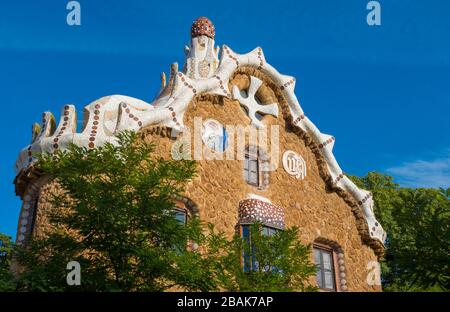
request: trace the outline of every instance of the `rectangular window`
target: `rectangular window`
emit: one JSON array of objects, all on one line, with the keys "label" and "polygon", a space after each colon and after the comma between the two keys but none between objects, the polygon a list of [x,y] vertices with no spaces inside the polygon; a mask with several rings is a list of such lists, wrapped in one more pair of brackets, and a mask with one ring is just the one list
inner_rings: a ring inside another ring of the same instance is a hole
[{"label": "rectangular window", "polygon": [[314,260],[318,268],[316,277],[319,288],[325,290],[332,291],[336,291],[335,284],[334,268],[333,251],[331,250],[320,247],[314,246]]},{"label": "rectangular window", "polygon": [[34,202],[32,213],[33,213],[32,220],[31,219],[30,233],[32,233],[34,229],[37,217],[37,213],[39,200],[39,196],[38,198],[37,196]]},{"label": "rectangular window", "polygon": [[[251,260],[253,258],[249,252],[245,251],[244,252],[243,256],[244,268],[244,272],[249,272],[252,266]],[[242,236],[247,246],[250,247],[250,226],[248,225],[243,225],[241,229],[242,233]]]},{"label": "rectangular window", "polygon": [[258,160],[257,158],[247,154],[245,155],[244,166],[244,171],[246,182],[252,185],[259,186],[259,165]]},{"label": "rectangular window", "polygon": [[[256,247],[251,245],[251,225],[247,224],[241,226],[241,232],[242,236],[248,247],[248,249],[244,251],[243,257],[244,267],[244,272],[248,272],[251,270],[258,270],[259,264],[256,258],[255,254],[256,254]],[[264,236],[274,236],[277,231],[280,230],[267,226],[263,226],[261,230]],[[276,268],[272,266],[272,270],[276,270]],[[247,251],[250,250],[250,252]]]}]

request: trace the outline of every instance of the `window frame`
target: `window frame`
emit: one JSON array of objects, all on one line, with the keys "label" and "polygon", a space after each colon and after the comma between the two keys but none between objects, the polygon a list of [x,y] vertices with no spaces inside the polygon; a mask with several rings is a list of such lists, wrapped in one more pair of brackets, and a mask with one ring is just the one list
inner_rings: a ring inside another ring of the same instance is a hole
[{"label": "window frame", "polygon": [[[260,169],[261,166],[259,157],[256,153],[251,153],[247,151],[245,154],[244,161],[244,166],[243,168],[245,180],[247,184],[257,187],[261,187],[260,178],[261,178]],[[252,182],[250,178],[250,172],[251,174],[250,165],[250,160],[256,162],[256,182]],[[247,169],[246,166],[246,162],[247,164]]]},{"label": "window frame", "polygon": [[174,203],[172,210],[174,214],[175,220],[179,221],[176,219],[176,215],[179,211],[179,213],[183,213],[185,217],[184,222],[179,224],[185,225],[187,224],[191,216],[190,214],[190,210],[188,209],[183,201],[179,200],[175,200]]},{"label": "window frame", "polygon": [[189,215],[188,212],[189,211],[185,208],[179,207],[180,206],[175,206],[173,209],[175,216],[175,220],[179,221],[178,220],[176,217],[177,213],[183,213],[184,215],[184,222],[181,224],[185,225],[187,224]]},{"label": "window frame", "polygon": [[[335,292],[339,291],[339,286],[338,288],[339,283],[338,278],[336,267],[336,259],[337,259],[335,250],[330,246],[318,243],[313,243],[313,256],[315,265],[318,266],[322,273],[321,278],[322,287],[319,282],[316,274],[316,278],[317,286],[319,287],[320,291]],[[332,276],[332,280],[333,288],[325,288],[325,276],[323,273],[325,270],[323,263],[323,253],[328,253],[330,256],[330,264]],[[317,249],[320,253],[320,263],[315,263],[315,252]]]},{"label": "window frame", "polygon": [[[245,249],[241,256],[241,265],[245,273],[249,273],[250,272],[258,269],[259,265],[256,260],[254,254],[254,249],[250,244],[251,251],[251,255],[246,255]],[[252,243],[251,242],[251,228],[254,223],[239,223],[239,234],[241,238],[245,240],[244,233],[244,227],[248,230],[248,244]],[[267,236],[274,236],[278,231],[282,231],[282,229],[276,228],[262,223],[262,231],[268,229],[274,231]]]},{"label": "window frame", "polygon": [[40,195],[37,195],[33,202],[32,218],[31,219],[29,233],[29,238],[33,236],[33,234],[35,231],[35,226],[36,226],[39,202]]}]

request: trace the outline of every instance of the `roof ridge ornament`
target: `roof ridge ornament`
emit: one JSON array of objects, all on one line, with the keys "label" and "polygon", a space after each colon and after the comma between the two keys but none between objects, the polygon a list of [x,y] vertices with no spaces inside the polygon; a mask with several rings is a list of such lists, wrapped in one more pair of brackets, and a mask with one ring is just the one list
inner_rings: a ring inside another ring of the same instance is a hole
[{"label": "roof ridge ornament", "polygon": [[219,64],[219,47],[215,47],[215,43],[214,39],[215,35],[215,27],[209,19],[205,17],[198,17],[193,23],[191,29],[191,37],[190,46],[185,48],[186,60],[183,71],[190,79],[206,79],[211,77],[215,74]]}]

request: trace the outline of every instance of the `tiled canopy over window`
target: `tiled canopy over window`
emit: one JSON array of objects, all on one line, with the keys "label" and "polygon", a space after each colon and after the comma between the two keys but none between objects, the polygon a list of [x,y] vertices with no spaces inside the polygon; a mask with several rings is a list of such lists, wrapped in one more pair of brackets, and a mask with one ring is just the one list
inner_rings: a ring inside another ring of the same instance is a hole
[{"label": "tiled canopy over window", "polygon": [[285,229],[285,218],[283,208],[272,204],[268,201],[264,201],[259,199],[253,198],[247,198],[239,202],[239,224],[249,224],[257,222],[260,222],[265,225],[277,229]]}]

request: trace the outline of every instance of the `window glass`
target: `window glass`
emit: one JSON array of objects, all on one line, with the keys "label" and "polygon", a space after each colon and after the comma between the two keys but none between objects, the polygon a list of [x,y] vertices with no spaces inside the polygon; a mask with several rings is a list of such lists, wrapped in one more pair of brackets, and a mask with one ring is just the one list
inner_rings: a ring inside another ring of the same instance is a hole
[{"label": "window glass", "polygon": [[228,145],[227,133],[224,126],[216,120],[212,119],[207,119],[203,124],[202,139],[205,144],[212,150],[218,152],[224,152]]},{"label": "window glass", "polygon": [[[244,251],[243,259],[244,261],[244,272],[249,272],[251,268],[251,256],[249,252]],[[250,226],[248,225],[243,225],[242,228],[242,236],[248,247],[250,244]]]},{"label": "window glass", "polygon": [[244,161],[244,171],[246,180],[249,184],[256,185],[256,187],[259,183],[259,170],[258,159],[252,156],[248,155],[246,155]]},{"label": "window glass", "polygon": [[323,262],[323,266],[325,270],[331,270],[331,257],[330,253],[322,251]]},{"label": "window glass", "polygon": [[325,288],[328,289],[334,289],[333,282],[334,278],[333,277],[333,273],[330,271],[326,271],[324,272]]},{"label": "window glass", "polygon": [[185,210],[180,209],[176,208],[175,211],[175,219],[181,224],[185,225],[187,222],[187,215]]},{"label": "window glass", "polygon": [[316,277],[319,288],[329,290],[335,290],[335,279],[333,267],[333,258],[332,251],[314,247],[313,253],[314,251],[314,260],[318,268],[316,275]]},{"label": "window glass", "polygon": [[[251,232],[251,225],[241,225],[242,233],[242,237],[249,247],[250,251],[249,253],[248,250],[244,250],[243,258],[244,262],[244,272],[248,272],[251,270],[257,271],[259,268],[259,264],[256,258],[256,250],[255,246],[250,246],[251,242],[250,238]],[[261,227],[262,235],[269,236],[273,236],[279,230],[277,229],[266,226]],[[268,264],[264,268],[265,271],[268,271],[271,267],[272,271],[279,270],[274,266],[270,267]]]}]

